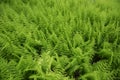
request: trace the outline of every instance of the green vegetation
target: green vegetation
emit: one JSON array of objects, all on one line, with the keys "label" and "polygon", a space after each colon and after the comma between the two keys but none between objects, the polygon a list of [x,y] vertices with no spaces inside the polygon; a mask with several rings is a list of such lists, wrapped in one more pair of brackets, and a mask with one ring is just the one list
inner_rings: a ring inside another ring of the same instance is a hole
[{"label": "green vegetation", "polygon": [[118,0],[0,0],[0,80],[120,80],[120,5],[119,7],[120,1]]}]

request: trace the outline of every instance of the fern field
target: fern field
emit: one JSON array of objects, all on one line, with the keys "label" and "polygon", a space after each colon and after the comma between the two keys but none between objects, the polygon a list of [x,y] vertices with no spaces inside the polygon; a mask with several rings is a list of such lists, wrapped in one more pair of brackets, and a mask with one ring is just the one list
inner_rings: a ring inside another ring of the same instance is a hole
[{"label": "fern field", "polygon": [[120,80],[120,0],[0,0],[0,80]]}]

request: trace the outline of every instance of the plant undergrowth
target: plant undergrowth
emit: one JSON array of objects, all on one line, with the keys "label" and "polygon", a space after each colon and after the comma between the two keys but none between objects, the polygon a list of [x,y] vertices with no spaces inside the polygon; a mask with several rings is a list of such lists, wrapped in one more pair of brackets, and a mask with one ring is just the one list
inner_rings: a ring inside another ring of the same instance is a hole
[{"label": "plant undergrowth", "polygon": [[118,0],[0,0],[0,80],[120,80],[120,5],[119,7],[120,1]]}]

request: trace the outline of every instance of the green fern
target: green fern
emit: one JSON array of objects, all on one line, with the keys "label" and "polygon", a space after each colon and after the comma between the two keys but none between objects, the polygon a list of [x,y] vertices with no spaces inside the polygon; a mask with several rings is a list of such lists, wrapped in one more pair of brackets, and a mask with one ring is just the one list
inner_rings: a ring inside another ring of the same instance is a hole
[{"label": "green fern", "polygon": [[16,0],[0,0],[0,79],[3,80],[120,80],[120,70],[119,68],[120,64],[120,29],[120,18],[119,14],[120,14],[119,0],[73,0]]}]

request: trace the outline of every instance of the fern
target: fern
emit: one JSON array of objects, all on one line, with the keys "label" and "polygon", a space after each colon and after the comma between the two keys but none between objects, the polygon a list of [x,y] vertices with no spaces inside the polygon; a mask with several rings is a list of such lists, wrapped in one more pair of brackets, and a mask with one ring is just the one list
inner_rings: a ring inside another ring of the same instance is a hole
[{"label": "fern", "polygon": [[0,79],[3,80],[120,80],[120,70],[119,68],[120,64],[120,35],[120,15],[119,0],[73,0],[16,0],[0,0]]}]

